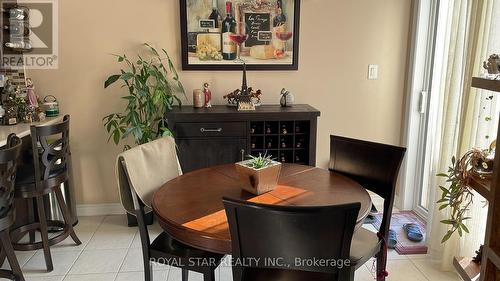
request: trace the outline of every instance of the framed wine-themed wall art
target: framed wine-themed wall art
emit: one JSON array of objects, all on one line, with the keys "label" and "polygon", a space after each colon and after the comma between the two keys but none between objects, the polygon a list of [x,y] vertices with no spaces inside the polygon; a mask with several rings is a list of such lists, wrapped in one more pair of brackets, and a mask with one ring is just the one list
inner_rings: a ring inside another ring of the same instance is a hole
[{"label": "framed wine-themed wall art", "polygon": [[300,10],[300,0],[180,0],[181,16],[182,65],[184,70],[241,70],[243,61],[247,64],[247,70],[298,70],[299,34]]}]

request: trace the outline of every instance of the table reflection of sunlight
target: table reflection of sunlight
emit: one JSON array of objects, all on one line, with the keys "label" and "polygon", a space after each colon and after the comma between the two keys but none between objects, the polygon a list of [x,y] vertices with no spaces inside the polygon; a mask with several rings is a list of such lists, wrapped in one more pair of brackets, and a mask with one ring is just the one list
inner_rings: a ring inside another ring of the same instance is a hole
[{"label": "table reflection of sunlight", "polygon": [[[224,210],[222,210],[206,216],[187,222],[183,226],[197,231],[215,234],[220,233],[227,233],[228,224],[226,214]],[[275,189],[269,192],[252,198],[247,201],[262,204],[279,205],[285,201],[299,196],[309,192],[306,190],[294,187],[283,185],[278,185]]]}]

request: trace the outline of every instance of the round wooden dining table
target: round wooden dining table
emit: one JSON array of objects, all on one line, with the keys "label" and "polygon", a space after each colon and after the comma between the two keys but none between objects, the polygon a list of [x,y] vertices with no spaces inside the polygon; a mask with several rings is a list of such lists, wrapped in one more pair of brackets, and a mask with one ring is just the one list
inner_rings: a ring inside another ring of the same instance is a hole
[{"label": "round wooden dining table", "polygon": [[189,172],[168,182],[154,194],[152,206],[162,228],[174,238],[183,243],[196,248],[222,254],[231,254],[231,238],[225,213],[222,198],[226,197],[266,204],[298,206],[318,206],[333,205],[360,202],[361,207],[357,220],[357,227],[360,227],[371,209],[372,202],[368,193],[360,184],[349,178],[331,171],[314,167],[291,164],[284,164],[281,171],[278,186],[272,191],[258,196],[242,190],[239,178],[233,163]]}]

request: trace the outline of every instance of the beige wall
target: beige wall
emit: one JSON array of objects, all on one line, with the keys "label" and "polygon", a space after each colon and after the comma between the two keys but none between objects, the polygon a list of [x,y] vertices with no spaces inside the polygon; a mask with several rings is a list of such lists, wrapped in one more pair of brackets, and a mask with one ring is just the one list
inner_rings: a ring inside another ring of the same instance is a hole
[{"label": "beige wall", "polygon": [[[300,64],[298,72],[250,72],[249,83],[264,90],[264,103],[278,103],[280,89],[285,86],[295,94],[297,102],[310,104],[320,110],[317,165],[327,166],[329,147],[329,134],[338,134],[400,145],[404,103],[404,84],[410,14],[410,0],[302,0],[301,21]],[[79,203],[112,203],[118,201],[117,190],[114,176],[114,160],[120,149],[106,142],[107,136],[102,126],[101,118],[108,113],[120,110],[122,105],[119,96],[122,91],[118,86],[104,91],[103,82],[108,75],[118,71],[118,65],[109,54],[126,52],[132,56],[143,42],[150,42],[158,47],[165,47],[180,65],[179,0],[60,0],[59,4],[60,24],[60,66],[58,70],[47,70],[29,71],[27,75],[33,77],[40,95],[52,94],[58,97],[63,111],[72,115],[72,146],[77,187],[77,199]],[[240,85],[240,72],[180,72],[181,78],[189,94],[193,88],[198,88],[205,81],[209,81],[215,93],[215,104],[223,103],[221,96]],[[377,81],[366,80],[368,64],[380,64],[380,75]]]}]

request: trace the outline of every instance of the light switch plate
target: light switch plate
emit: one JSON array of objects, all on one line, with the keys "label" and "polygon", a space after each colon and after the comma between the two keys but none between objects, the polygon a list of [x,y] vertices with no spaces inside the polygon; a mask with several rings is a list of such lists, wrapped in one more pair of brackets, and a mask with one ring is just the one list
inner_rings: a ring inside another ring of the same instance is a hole
[{"label": "light switch plate", "polygon": [[378,74],[379,66],[374,64],[372,64],[368,66],[368,79],[370,80],[374,80],[378,79]]}]

